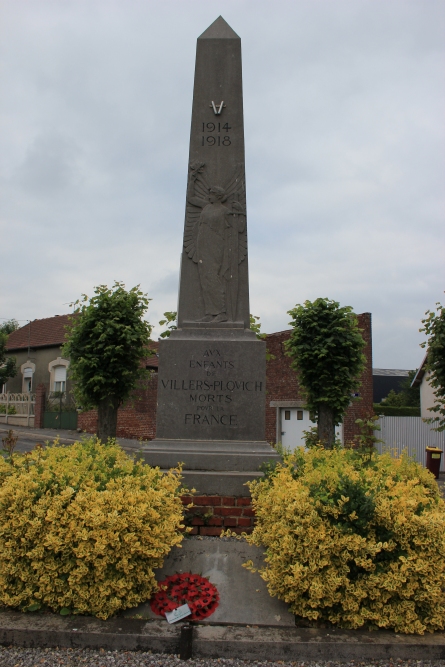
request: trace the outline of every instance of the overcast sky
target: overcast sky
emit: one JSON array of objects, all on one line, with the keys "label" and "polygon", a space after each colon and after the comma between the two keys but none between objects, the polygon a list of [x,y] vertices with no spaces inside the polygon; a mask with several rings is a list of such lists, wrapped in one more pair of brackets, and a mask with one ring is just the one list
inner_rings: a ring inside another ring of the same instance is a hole
[{"label": "overcast sky", "polygon": [[0,317],[24,321],[69,312],[68,304],[97,285],[122,280],[129,288],[137,284],[152,297],[148,319],[156,325],[165,310],[176,310],[179,264],[182,241],[196,38],[221,14],[242,38],[251,312],[259,316],[267,333],[289,328],[287,311],[297,303],[325,296],[373,316],[374,367],[415,369],[422,359],[420,322],[426,309],[445,299],[445,122],[445,0],[155,0],[54,0],[8,0],[0,2],[0,108],[1,118]]}]

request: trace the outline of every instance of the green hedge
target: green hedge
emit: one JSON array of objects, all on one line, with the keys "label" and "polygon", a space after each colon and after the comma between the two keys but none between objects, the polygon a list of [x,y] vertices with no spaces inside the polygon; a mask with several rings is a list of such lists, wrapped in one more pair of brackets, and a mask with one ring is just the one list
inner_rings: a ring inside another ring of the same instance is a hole
[{"label": "green hedge", "polygon": [[174,469],[164,474],[140,461],[133,460],[113,441],[103,445],[93,437],[65,447],[55,446],[37,447],[29,453],[0,458],[0,606],[25,611],[49,610],[64,615],[72,614],[93,615],[104,620],[121,610],[135,607],[147,601],[159,589],[153,570],[162,567],[165,556],[184,538],[182,494],[180,469]]},{"label": "green hedge", "polygon": [[[389,454],[365,453],[352,449],[327,450],[317,447],[305,452],[299,447],[284,459],[269,476],[250,483],[256,522],[253,534],[244,536],[247,542],[260,547],[265,554],[265,560],[258,570],[270,593],[288,604],[290,612],[312,623],[329,622],[344,628],[392,629],[399,633],[423,633],[445,629],[445,505],[432,474],[406,456],[394,458]],[[244,565],[253,572],[258,568],[251,560]]]},{"label": "green hedge", "polygon": [[377,415],[393,416],[420,417],[420,407],[410,407],[387,406],[377,403],[372,404]]}]

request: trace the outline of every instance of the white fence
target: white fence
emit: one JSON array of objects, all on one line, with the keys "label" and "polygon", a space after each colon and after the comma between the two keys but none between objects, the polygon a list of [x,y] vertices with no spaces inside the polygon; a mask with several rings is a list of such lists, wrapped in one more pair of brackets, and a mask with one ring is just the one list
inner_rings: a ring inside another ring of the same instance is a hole
[{"label": "white fence", "polygon": [[7,392],[0,394],[0,423],[15,425],[19,425],[34,426],[34,418],[35,394],[31,393],[13,393]]},{"label": "white fence", "polygon": [[[445,451],[445,432],[438,432],[431,430],[431,426],[423,421],[421,417],[391,417],[381,416],[377,423],[381,426],[381,431],[375,431],[375,436],[385,441],[377,445],[378,452],[381,452],[387,449],[394,450],[399,454],[405,450],[420,463],[425,466],[426,464],[426,446],[436,446]],[[445,453],[442,457],[440,470],[445,471],[444,463]]]}]

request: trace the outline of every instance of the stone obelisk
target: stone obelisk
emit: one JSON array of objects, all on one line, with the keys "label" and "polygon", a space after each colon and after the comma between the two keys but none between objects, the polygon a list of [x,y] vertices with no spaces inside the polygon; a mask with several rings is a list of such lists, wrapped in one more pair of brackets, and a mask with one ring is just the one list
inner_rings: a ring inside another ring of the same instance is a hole
[{"label": "stone obelisk", "polygon": [[241,56],[241,40],[220,16],[197,40],[197,48],[191,128],[185,225],[178,313],[178,328],[185,328],[199,326],[249,330],[249,305],[248,282],[244,137]]},{"label": "stone obelisk", "polygon": [[248,275],[244,136],[241,55],[241,39],[220,16],[197,40],[197,45],[180,284],[177,328],[166,341],[160,341],[156,438],[144,448],[144,456],[149,463],[167,467],[182,461],[185,465],[185,472],[200,492],[231,493],[238,479],[237,494],[246,495],[240,485],[257,473],[260,462],[277,456],[265,440],[265,345],[250,329]]}]

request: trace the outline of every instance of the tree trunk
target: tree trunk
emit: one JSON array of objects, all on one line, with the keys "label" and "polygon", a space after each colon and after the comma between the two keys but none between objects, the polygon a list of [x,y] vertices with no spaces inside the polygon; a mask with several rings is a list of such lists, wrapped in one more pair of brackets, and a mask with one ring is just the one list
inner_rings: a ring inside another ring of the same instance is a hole
[{"label": "tree trunk", "polygon": [[320,403],[318,409],[318,437],[320,444],[321,442],[326,449],[332,449],[335,441],[335,429],[333,411],[329,406],[324,403]]},{"label": "tree trunk", "polygon": [[117,422],[117,414],[119,402],[114,396],[101,400],[98,406],[98,424],[97,437],[102,443],[106,443],[109,438],[116,438]]}]

